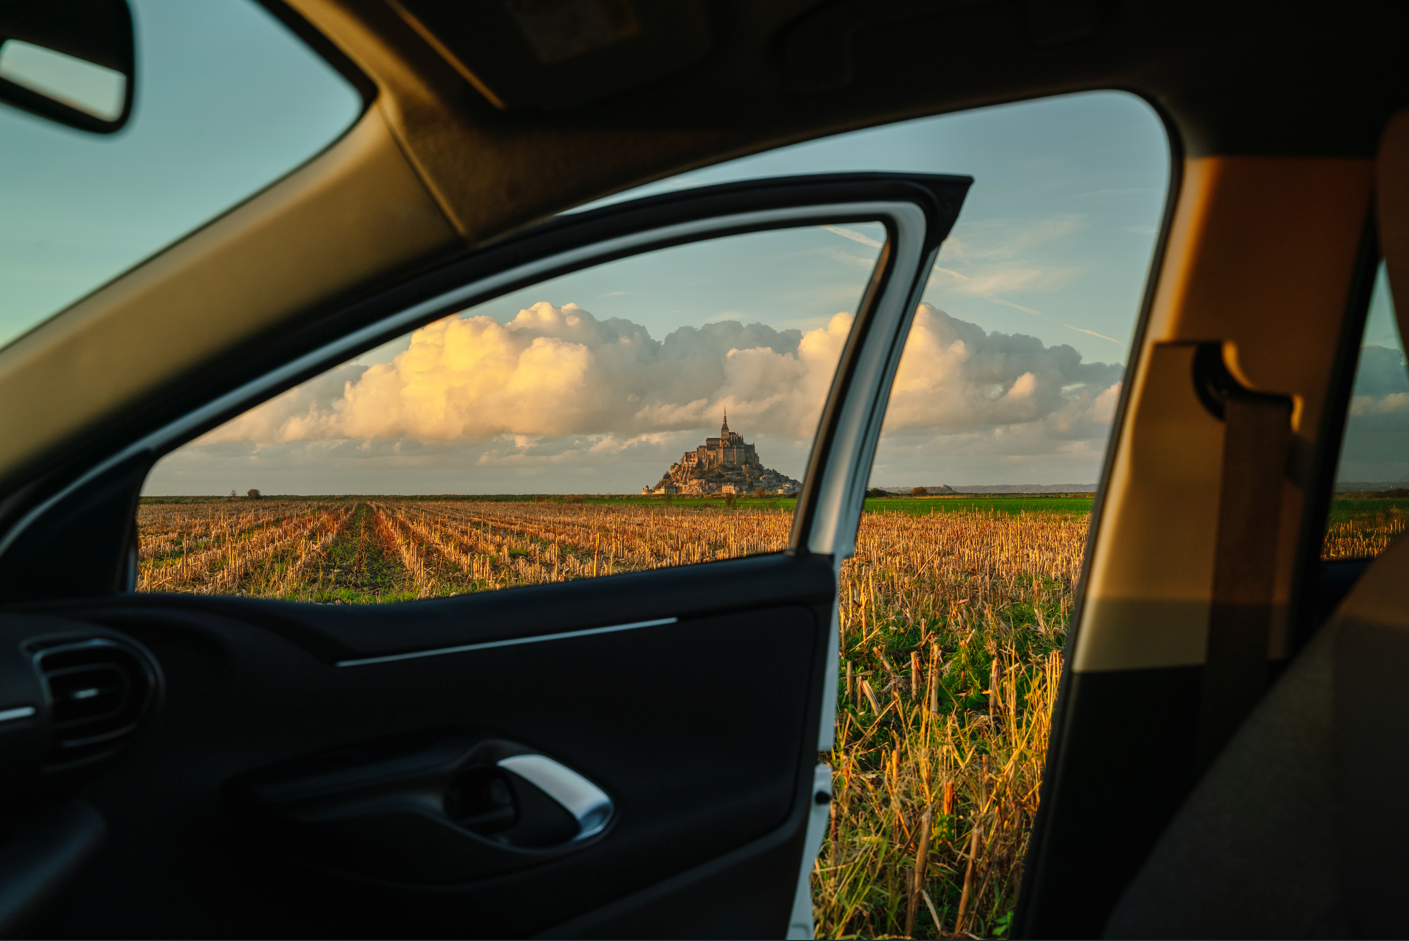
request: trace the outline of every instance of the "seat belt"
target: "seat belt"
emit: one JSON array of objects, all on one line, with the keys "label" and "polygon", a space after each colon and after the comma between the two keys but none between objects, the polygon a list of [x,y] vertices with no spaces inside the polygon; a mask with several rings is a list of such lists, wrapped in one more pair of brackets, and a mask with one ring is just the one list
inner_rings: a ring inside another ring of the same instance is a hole
[{"label": "seat belt", "polygon": [[1224,435],[1212,596],[1197,736],[1197,759],[1200,772],[1209,766],[1260,699],[1266,687],[1284,478],[1291,442],[1292,399],[1288,396],[1253,392],[1242,386],[1225,367],[1221,343],[1201,344],[1194,360],[1195,385],[1205,406],[1224,422]]}]

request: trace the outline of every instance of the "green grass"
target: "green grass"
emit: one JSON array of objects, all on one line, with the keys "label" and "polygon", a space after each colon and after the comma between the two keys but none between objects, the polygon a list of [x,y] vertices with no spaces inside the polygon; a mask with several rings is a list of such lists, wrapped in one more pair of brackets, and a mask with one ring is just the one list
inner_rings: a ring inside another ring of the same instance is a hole
[{"label": "green grass", "polygon": [[1093,498],[1060,494],[1050,496],[1025,494],[1020,496],[998,495],[979,495],[958,497],[882,498],[867,498],[864,508],[868,511],[884,510],[912,515],[985,510],[1012,515],[1022,513],[1056,513],[1082,515],[1091,513]]},{"label": "green grass", "polygon": [[[952,497],[921,497],[867,498],[864,508],[869,511],[887,510],[914,515],[987,509],[1012,515],[1024,512],[1079,514],[1089,513],[1094,500],[1089,496],[1066,494],[1012,494]],[[548,502],[580,502],[589,505],[623,505],[656,506],[666,505],[663,497],[635,495],[543,495],[521,494],[471,495],[465,494],[431,495],[269,495],[261,498],[270,501],[328,502],[379,500],[442,502],[451,501],[531,502],[537,500]],[[769,497],[735,496],[732,509],[770,509],[791,514],[796,509],[796,497]],[[725,497],[675,496],[668,502],[672,507],[703,510],[723,510],[731,508]],[[215,496],[141,497],[142,504],[185,504],[230,502],[245,503],[246,499]],[[1409,501],[1364,500],[1354,502],[1368,506],[1371,512],[1390,503],[1409,508]],[[1337,500],[1336,505],[1350,502]]]},{"label": "green grass", "polygon": [[[534,502],[658,506],[663,504],[663,498],[658,496],[629,495],[509,494],[432,494],[410,495],[383,494],[365,495],[299,495],[263,494],[260,500],[264,502],[311,502],[326,503],[380,501],[413,502]],[[142,496],[139,502],[144,505],[220,504],[245,505],[253,502],[244,497],[203,496]],[[759,498],[743,495],[735,495],[734,507],[773,508],[792,512],[796,504],[796,498],[776,496]],[[723,509],[729,503],[724,495],[710,497],[696,496],[672,496],[670,505],[677,507],[708,509]]]},{"label": "green grass", "polygon": [[1402,514],[1409,515],[1409,499],[1384,498],[1342,497],[1337,496],[1332,500],[1327,522],[1332,523],[1348,521],[1354,519],[1362,519],[1397,510]]},{"label": "green grass", "polygon": [[357,507],[343,532],[329,545],[321,562],[316,580],[311,578],[308,589],[295,595],[293,599],[323,603],[363,604],[415,599],[418,595],[405,568],[381,542],[376,535],[371,507],[362,502]]}]

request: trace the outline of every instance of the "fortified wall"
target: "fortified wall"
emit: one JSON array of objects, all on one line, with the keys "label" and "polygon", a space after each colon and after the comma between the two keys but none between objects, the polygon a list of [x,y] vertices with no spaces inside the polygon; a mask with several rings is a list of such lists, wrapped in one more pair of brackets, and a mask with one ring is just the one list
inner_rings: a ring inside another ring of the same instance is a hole
[{"label": "fortified wall", "polygon": [[763,466],[753,445],[744,441],[742,435],[729,429],[726,411],[719,436],[707,438],[704,444],[684,453],[680,462],[674,463],[656,485],[642,488],[642,494],[710,494],[751,493],[761,488],[768,494],[794,493],[801,488],[800,482],[781,473]]}]

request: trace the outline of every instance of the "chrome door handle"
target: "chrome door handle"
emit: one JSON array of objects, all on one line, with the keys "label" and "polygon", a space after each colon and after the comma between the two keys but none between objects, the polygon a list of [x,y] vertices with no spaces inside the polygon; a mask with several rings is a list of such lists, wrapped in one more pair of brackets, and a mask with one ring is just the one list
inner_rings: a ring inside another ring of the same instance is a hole
[{"label": "chrome door handle", "polygon": [[601,832],[611,820],[615,808],[609,796],[589,780],[558,762],[541,754],[519,754],[499,760],[496,766],[521,777],[544,792],[572,815],[578,821],[579,831],[572,840],[582,840]]}]

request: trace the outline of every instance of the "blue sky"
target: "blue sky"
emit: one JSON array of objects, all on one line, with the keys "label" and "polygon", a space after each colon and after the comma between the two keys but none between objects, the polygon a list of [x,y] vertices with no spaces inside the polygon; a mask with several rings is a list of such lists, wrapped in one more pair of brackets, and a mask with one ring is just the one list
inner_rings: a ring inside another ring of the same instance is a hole
[{"label": "blue sky", "polygon": [[[716,428],[723,408],[769,466],[801,477],[832,365],[882,235],[877,225],[810,227],[694,244],[617,261],[517,291],[378,349],[277,399],[165,459],[148,482],[147,493],[210,493],[256,486],[267,492],[633,492],[656,481],[673,460]],[[1095,482],[1162,211],[1169,169],[1165,131],[1148,105],[1126,94],[1099,92],[919,120],[799,145],[663,180],[602,202],[736,179],[846,170],[902,170],[972,174],[976,182],[932,275],[901,369],[872,476],[873,485]]]},{"label": "blue sky", "polygon": [[1089,360],[1124,362],[1163,209],[1169,174],[1169,150],[1166,133],[1153,109],[1136,97],[1122,92],[1096,92],[1007,105],[889,125],[784,148],[689,173],[614,196],[604,202],[687,187],[745,179],[808,173],[855,171],[900,171],[965,174],[976,179],[951,238],[942,249],[939,264],[960,277],[935,277],[924,299],[990,331],[1030,333],[1049,344],[1071,344]]},{"label": "blue sky", "polygon": [[[653,481],[680,452],[717,426],[714,411],[729,404],[768,464],[799,477],[809,445],[824,358],[853,312],[880,234],[877,228],[847,224],[688,246],[580,272],[488,303],[414,339],[409,335],[265,406],[263,411],[164,460],[146,491],[210,493],[256,486],[268,492],[627,491]],[[1122,92],[1075,95],[910,121],[789,147],[662,180],[613,199],[736,179],[846,170],[899,170],[968,174],[976,180],[928,285],[871,481],[880,484],[1092,482],[1095,478],[1164,203],[1170,163],[1164,128],[1147,104]],[[0,342],[7,341],[314,156],[354,121],[361,104],[345,82],[249,0],[135,0],[139,55],[136,108],[127,129],[109,137],[84,134],[0,108]],[[509,386],[485,387],[490,352]],[[461,401],[471,388],[486,388],[482,400]],[[628,346],[637,359],[615,361]]]},{"label": "blue sky", "polygon": [[1371,297],[1337,471],[1337,482],[1342,484],[1395,483],[1404,486],[1409,480],[1409,372],[1406,368],[1403,347],[1385,267],[1381,262]]},{"label": "blue sky", "polygon": [[109,136],[75,130],[0,105],[0,293],[0,344],[6,343],[171,242],[253,194],[316,154],[342,133],[362,110],[360,98],[346,81],[259,6],[246,0],[132,0],[138,60],[134,109],[126,128]]}]

